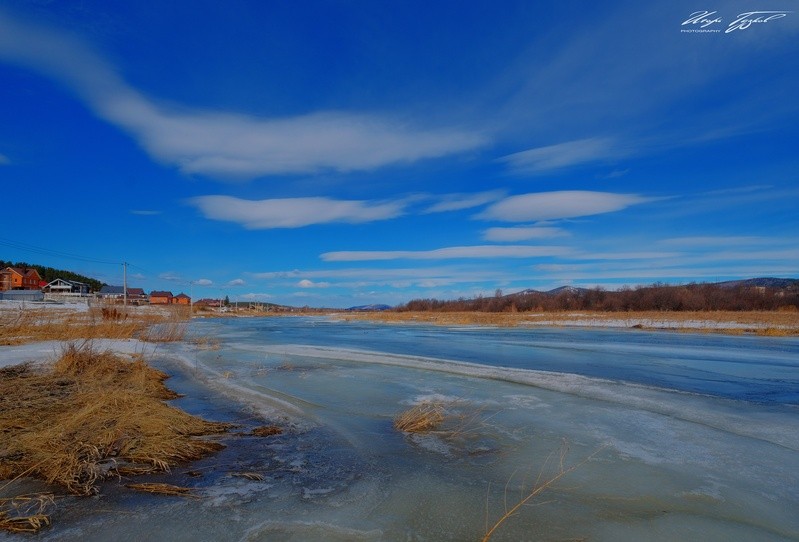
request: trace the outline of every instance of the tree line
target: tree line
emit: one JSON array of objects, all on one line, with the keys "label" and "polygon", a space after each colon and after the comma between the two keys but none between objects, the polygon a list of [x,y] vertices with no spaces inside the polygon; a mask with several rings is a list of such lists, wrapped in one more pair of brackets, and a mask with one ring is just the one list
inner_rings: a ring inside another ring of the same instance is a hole
[{"label": "tree line", "polygon": [[24,262],[15,262],[0,260],[0,269],[4,269],[8,267],[13,267],[25,269],[35,269],[44,281],[48,283],[59,278],[66,280],[71,280],[88,284],[92,291],[98,291],[105,283],[95,279],[78,274],[73,272],[35,264],[31,264]]},{"label": "tree line", "polygon": [[675,286],[658,284],[633,288],[627,287],[611,291],[599,287],[591,289],[569,288],[554,292],[527,291],[504,296],[499,289],[493,297],[460,298],[456,300],[416,299],[394,309],[398,311],[434,311],[449,312],[466,311],[489,312],[538,312],[583,310],[595,311],[744,311],[799,310],[799,280],[785,288],[776,288],[741,285],[736,286],[702,283]]}]

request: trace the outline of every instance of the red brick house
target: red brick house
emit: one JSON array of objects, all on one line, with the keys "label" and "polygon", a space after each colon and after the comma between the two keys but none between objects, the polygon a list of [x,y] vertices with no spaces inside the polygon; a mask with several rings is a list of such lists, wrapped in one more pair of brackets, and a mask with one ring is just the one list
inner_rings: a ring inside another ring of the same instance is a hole
[{"label": "red brick house", "polygon": [[42,279],[37,270],[30,268],[24,268],[8,267],[0,272],[0,291],[7,290],[39,290]]},{"label": "red brick house", "polygon": [[191,303],[191,298],[187,295],[185,293],[181,293],[176,296],[173,297],[171,302],[174,304],[185,305],[190,305]]},{"label": "red brick house", "polygon": [[149,297],[151,305],[160,304],[169,304],[173,303],[173,296],[171,292],[167,291],[152,291]]}]

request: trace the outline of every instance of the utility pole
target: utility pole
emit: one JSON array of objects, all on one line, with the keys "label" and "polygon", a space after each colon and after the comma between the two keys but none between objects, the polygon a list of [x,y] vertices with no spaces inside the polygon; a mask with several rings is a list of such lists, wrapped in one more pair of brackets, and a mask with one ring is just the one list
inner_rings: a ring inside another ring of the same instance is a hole
[{"label": "utility pole", "polygon": [[126,308],[127,306],[127,301],[128,297],[127,292],[127,262],[122,262],[123,270],[123,303]]}]

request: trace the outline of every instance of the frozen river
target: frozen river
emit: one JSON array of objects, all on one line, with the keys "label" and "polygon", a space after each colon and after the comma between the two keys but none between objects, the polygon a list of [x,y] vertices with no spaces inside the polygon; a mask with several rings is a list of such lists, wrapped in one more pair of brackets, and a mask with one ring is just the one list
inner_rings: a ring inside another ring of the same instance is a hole
[{"label": "frozen river", "polygon": [[[198,488],[199,500],[130,495],[108,484],[100,498],[76,500],[61,507],[55,528],[37,539],[80,540],[479,540],[490,525],[531,488],[537,478],[554,475],[565,452],[564,467],[579,466],[505,522],[491,540],[799,540],[799,341],[795,339],[598,329],[506,329],[409,325],[395,326],[314,318],[230,319],[193,321],[190,335],[219,342],[217,349],[174,344],[155,351],[156,362],[176,374],[171,385],[189,396],[177,405],[212,418],[258,425],[274,422],[286,431],[271,438],[230,437],[227,450],[192,467],[201,477],[175,472],[169,481]],[[406,436],[391,427],[395,415],[424,401],[440,401],[454,418],[447,425],[456,432]],[[264,480],[250,480],[235,473],[258,473]]]}]

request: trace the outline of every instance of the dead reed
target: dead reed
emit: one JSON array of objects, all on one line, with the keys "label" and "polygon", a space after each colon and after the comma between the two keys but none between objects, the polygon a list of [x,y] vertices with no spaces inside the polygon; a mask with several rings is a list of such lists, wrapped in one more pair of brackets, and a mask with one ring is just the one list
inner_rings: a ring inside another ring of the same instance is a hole
[{"label": "dead reed", "polygon": [[50,517],[46,512],[54,504],[54,498],[52,494],[36,494],[34,495],[22,495],[11,498],[0,498],[0,530],[15,533],[34,533],[39,531],[42,527],[50,525]]},{"label": "dead reed", "polygon": [[193,497],[194,495],[191,488],[184,487],[161,483],[138,483],[134,484],[126,484],[126,487],[133,490],[153,494],[169,496],[178,496]]},{"label": "dead reed", "polygon": [[396,416],[394,420],[393,425],[396,430],[408,433],[421,433],[433,431],[440,428],[445,419],[445,411],[443,402],[423,402],[412,407]]},{"label": "dead reed", "polygon": [[[503,513],[490,525],[489,520],[488,500],[486,504],[485,536],[480,540],[487,542],[502,525],[511,518],[519,513],[522,508],[529,505],[531,501],[551,487],[561,479],[584,465],[600,452],[602,448],[598,449],[579,463],[566,466],[566,458],[569,448],[565,441],[557,454],[553,453],[547,457],[535,481],[531,486],[525,488],[526,484],[521,484],[519,499],[513,505],[509,506],[508,501],[508,492],[516,473],[507,480],[505,486],[503,504]],[[549,470],[551,474],[544,474]]]},{"label": "dead reed", "polygon": [[228,424],[207,422],[168,405],[163,401],[177,396],[163,384],[167,375],[148,366],[142,359],[126,360],[111,353],[93,351],[90,342],[68,344],[52,367],[38,369],[25,365],[4,369],[0,382],[0,479],[28,476],[55,484],[76,495],[88,495],[96,492],[98,482],[113,475],[163,472],[180,463],[200,458],[223,447],[219,442],[198,437],[226,432]]},{"label": "dead reed", "polygon": [[265,437],[277,435],[282,434],[283,430],[277,426],[270,425],[268,426],[260,426],[253,429],[250,433],[251,436]]},{"label": "dead reed", "polygon": [[130,339],[135,338],[155,342],[167,342],[183,340],[185,334],[189,313],[181,307],[167,310],[150,307],[110,307],[92,307],[88,311],[80,312],[49,307],[45,308],[8,309],[0,311],[0,345],[13,345],[45,340],[62,341],[72,341],[84,339]]},{"label": "dead reed", "polygon": [[488,417],[484,416],[483,410],[475,407],[467,401],[458,399],[447,401],[424,401],[402,412],[395,417],[393,423],[394,428],[399,431],[412,434],[425,433],[433,433],[452,441],[468,436],[487,426]]}]

